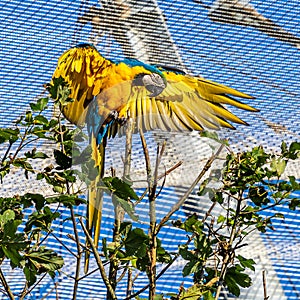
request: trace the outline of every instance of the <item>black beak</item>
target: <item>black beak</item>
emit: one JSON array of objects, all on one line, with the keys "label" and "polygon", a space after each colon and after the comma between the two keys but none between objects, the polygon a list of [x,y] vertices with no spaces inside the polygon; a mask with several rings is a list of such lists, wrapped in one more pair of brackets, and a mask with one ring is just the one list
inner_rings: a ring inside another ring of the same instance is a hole
[{"label": "black beak", "polygon": [[151,97],[156,97],[163,91],[165,87],[153,85],[151,84],[149,85],[145,85],[146,89],[150,92],[152,93],[148,96]]}]

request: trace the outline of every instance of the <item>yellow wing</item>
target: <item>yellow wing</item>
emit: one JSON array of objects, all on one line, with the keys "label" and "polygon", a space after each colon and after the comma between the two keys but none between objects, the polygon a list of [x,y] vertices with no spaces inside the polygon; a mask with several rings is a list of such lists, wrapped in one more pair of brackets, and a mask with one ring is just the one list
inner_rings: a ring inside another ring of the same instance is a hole
[{"label": "yellow wing", "polygon": [[69,85],[71,92],[70,97],[75,101],[62,108],[64,116],[72,123],[78,125],[82,125],[85,121],[86,114],[88,106],[95,96],[99,94],[101,90],[103,82],[105,79],[112,65],[111,61],[107,60],[99,54],[96,48],[88,44],[82,44],[77,47],[72,48],[68,50],[59,58],[57,67],[53,75],[53,78],[63,77],[64,79]]},{"label": "yellow wing", "polygon": [[223,127],[234,129],[234,126],[230,122],[242,124],[248,124],[229,111],[224,105],[230,105],[244,110],[253,111],[258,111],[258,110],[231,97],[232,96],[248,99],[253,99],[253,97],[226,86],[209,81],[199,77],[196,77],[164,71],[163,74],[167,82],[167,86],[161,94],[154,98],[149,97],[149,93],[145,88],[139,87],[133,87],[127,103],[119,112],[119,117],[130,117],[135,119],[138,128],[142,128],[146,131],[156,129],[171,131],[195,130],[200,131],[204,129],[216,129]]}]

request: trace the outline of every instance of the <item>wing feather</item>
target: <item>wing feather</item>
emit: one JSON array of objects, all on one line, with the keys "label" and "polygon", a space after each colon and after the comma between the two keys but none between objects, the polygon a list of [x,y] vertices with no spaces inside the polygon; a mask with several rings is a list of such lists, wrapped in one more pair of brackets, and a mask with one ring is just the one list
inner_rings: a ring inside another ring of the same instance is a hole
[{"label": "wing feather", "polygon": [[146,130],[160,129],[170,131],[175,131],[196,130],[201,131],[206,128],[214,130],[223,127],[232,129],[236,128],[230,122],[247,125],[247,123],[227,109],[224,105],[230,105],[244,110],[253,111],[258,110],[249,105],[236,100],[232,96],[248,99],[253,99],[253,97],[229,87],[198,77],[194,77],[167,71],[162,73],[165,77],[167,85],[163,92],[155,98],[150,98],[144,87],[136,87],[135,92],[131,93],[129,101],[121,111],[120,114],[125,114],[126,110],[130,111],[130,117],[138,119],[137,126]]},{"label": "wing feather", "polygon": [[67,119],[74,124],[80,125],[85,121],[83,116],[87,113],[85,111],[87,106],[100,91],[104,80],[107,73],[106,69],[110,69],[113,63],[101,56],[99,52],[93,46],[87,46],[83,47],[75,47],[68,50],[59,58],[57,67],[53,75],[53,78],[63,77],[65,81],[69,84],[71,91],[70,97],[75,101],[62,108],[64,114]]}]

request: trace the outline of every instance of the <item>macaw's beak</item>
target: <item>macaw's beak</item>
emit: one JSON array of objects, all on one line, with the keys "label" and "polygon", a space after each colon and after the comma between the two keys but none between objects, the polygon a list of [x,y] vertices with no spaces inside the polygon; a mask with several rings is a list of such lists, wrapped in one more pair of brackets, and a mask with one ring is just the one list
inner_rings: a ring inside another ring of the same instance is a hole
[{"label": "macaw's beak", "polygon": [[151,97],[155,97],[159,95],[166,87],[166,84],[164,80],[160,75],[155,73],[150,73],[152,74],[145,74],[142,79],[143,84],[149,92],[151,92],[152,93],[148,96]]}]

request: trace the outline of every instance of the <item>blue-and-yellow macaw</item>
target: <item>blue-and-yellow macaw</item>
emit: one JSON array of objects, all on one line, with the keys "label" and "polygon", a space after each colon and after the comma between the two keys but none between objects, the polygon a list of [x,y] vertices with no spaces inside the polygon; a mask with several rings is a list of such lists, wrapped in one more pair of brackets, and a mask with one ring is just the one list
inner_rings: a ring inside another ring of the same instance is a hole
[{"label": "blue-and-yellow macaw", "polygon": [[137,128],[147,130],[160,129],[170,131],[202,131],[206,128],[211,129],[217,129],[221,127],[234,128],[230,122],[247,125],[244,121],[226,109],[223,104],[231,105],[244,110],[258,111],[254,108],[236,100],[232,96],[249,99],[253,97],[226,86],[198,77],[190,76],[176,69],[166,67],[149,65],[134,59],[127,59],[120,61],[114,61],[104,58],[95,47],[89,44],[81,44],[63,53],[59,60],[53,78],[63,77],[71,89],[70,97],[75,100],[62,108],[63,114],[70,122],[79,126],[87,124],[92,150],[92,156],[100,170],[98,178],[93,182],[89,188],[88,229],[94,232],[95,245],[98,245],[100,225],[101,209],[98,205],[97,184],[103,175],[104,165],[104,149],[108,134],[113,136],[121,130],[122,124],[128,118],[133,118]]}]

